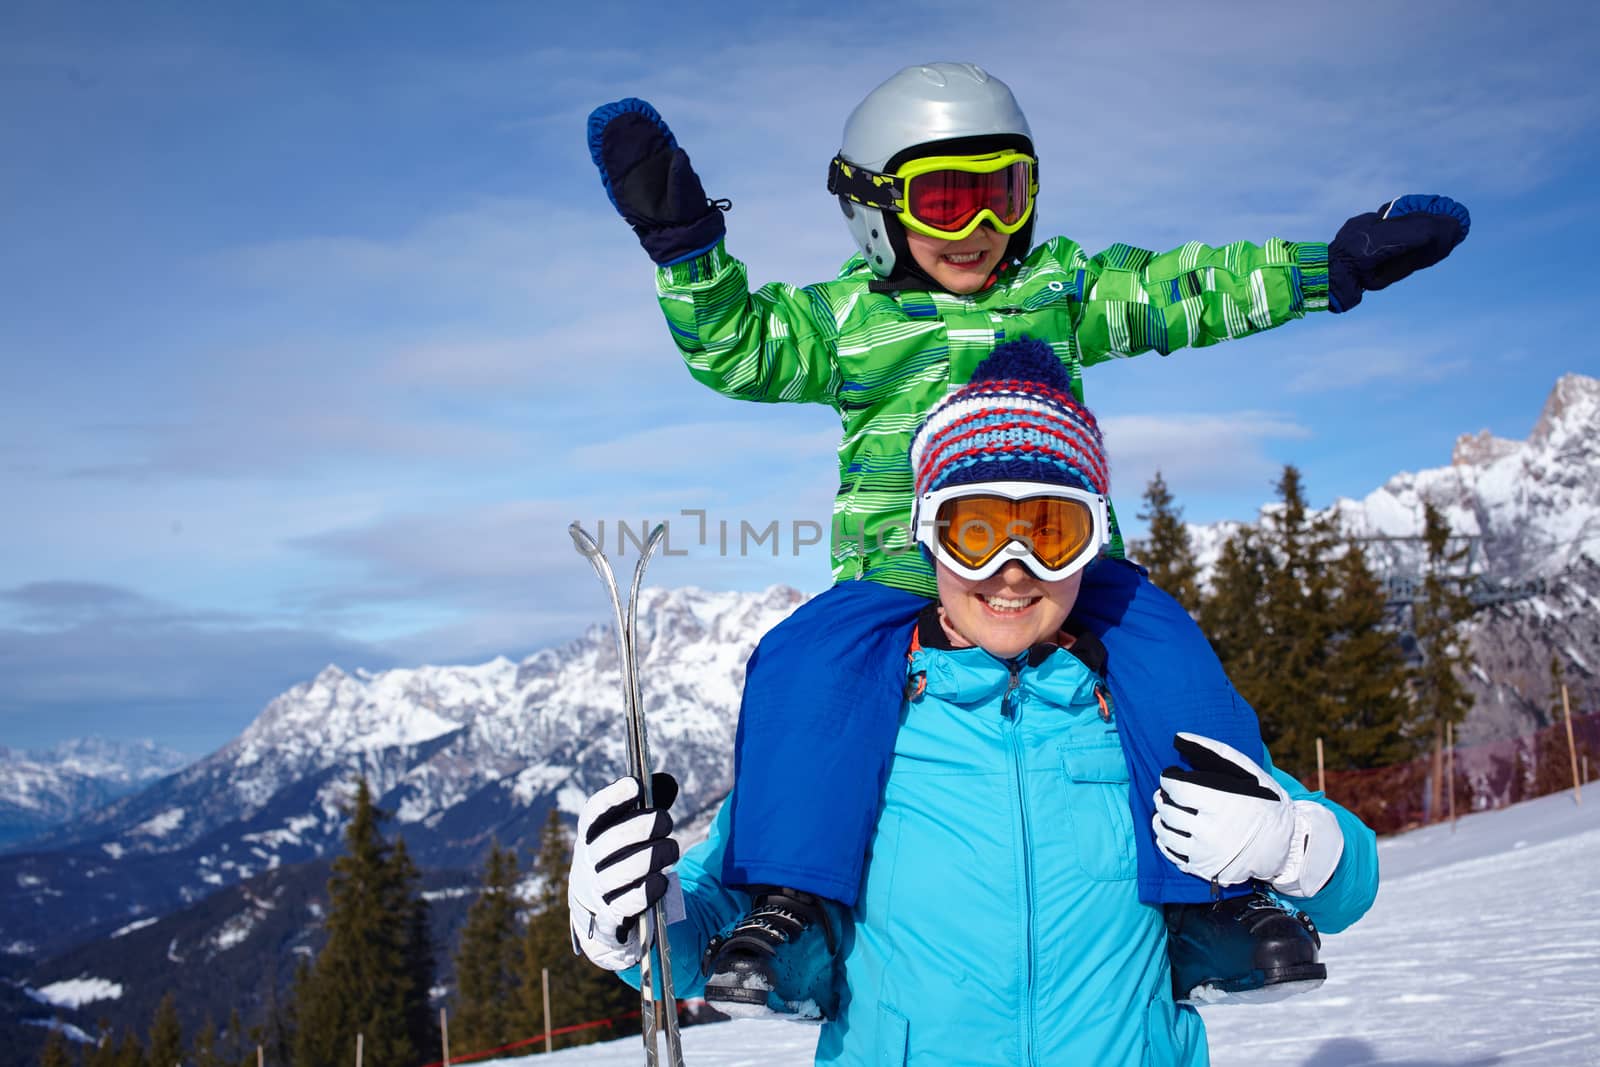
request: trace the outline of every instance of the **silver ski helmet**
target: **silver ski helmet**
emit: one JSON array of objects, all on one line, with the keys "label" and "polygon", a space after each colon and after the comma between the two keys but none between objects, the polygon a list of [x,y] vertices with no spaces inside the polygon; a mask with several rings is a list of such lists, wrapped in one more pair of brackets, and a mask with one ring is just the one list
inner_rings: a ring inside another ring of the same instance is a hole
[{"label": "silver ski helmet", "polygon": [[[1034,155],[1031,130],[1009,87],[977,65],[968,63],[938,62],[904,68],[869,93],[847,118],[838,159],[868,171],[887,173],[911,160],[937,154],[973,154],[1011,148]],[[884,278],[910,273],[923,276],[911,259],[903,227],[892,213],[839,195],[839,201],[855,244],[873,272]],[[1007,259],[1023,257],[1031,247],[1032,218],[1012,236],[1006,251]],[[830,168],[829,189],[836,192],[836,168]]]}]

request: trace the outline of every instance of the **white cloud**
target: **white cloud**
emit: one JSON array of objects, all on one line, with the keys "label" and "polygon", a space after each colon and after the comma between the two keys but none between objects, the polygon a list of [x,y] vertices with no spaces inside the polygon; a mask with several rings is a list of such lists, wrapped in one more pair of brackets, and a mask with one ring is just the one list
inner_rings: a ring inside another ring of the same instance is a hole
[{"label": "white cloud", "polygon": [[1178,497],[1204,492],[1222,493],[1261,486],[1282,467],[1265,449],[1268,441],[1310,438],[1311,430],[1291,419],[1266,413],[1245,411],[1227,413],[1104,417],[1101,423],[1111,464],[1113,495],[1132,516],[1132,504],[1158,469]]},{"label": "white cloud", "polygon": [[1470,368],[1471,362],[1460,347],[1449,348],[1425,342],[1410,343],[1386,341],[1372,344],[1333,347],[1295,361],[1296,371],[1284,384],[1291,393],[1321,392],[1333,389],[1359,389],[1383,382],[1399,382],[1412,386],[1454,378]]},{"label": "white cloud", "polygon": [[758,478],[770,475],[773,464],[785,467],[801,464],[827,470],[832,465],[841,434],[837,426],[812,431],[794,425],[802,419],[791,417],[760,422],[748,421],[680,423],[648,427],[601,442],[572,448],[569,459],[577,466],[604,471],[677,472],[678,476],[696,480],[703,479],[710,468],[719,479],[732,474]]}]

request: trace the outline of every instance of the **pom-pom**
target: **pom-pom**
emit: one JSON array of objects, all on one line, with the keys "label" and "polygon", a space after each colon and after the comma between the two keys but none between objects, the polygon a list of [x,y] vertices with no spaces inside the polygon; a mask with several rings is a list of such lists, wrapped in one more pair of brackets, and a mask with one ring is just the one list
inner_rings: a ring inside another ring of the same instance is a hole
[{"label": "pom-pom", "polygon": [[1018,340],[999,345],[975,369],[969,384],[997,381],[1018,380],[1039,383],[1064,393],[1071,393],[1071,380],[1066,368],[1048,344],[1043,341],[1024,337]]}]

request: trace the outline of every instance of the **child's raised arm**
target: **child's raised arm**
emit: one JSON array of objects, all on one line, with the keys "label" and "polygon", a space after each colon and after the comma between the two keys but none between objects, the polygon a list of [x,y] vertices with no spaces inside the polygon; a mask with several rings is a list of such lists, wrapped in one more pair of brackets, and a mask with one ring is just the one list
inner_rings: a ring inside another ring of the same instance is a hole
[{"label": "child's raised arm", "polygon": [[802,289],[773,283],[751,294],[745,266],[723,249],[725,201],[710,201],[686,154],[661,116],[646,101],[630,98],[597,107],[588,120],[589,149],[613,205],[633,229],[658,269],[658,296],[673,338],[694,378],[726,395],[758,401],[835,403],[840,383],[835,349],[836,311],[818,286]]}]

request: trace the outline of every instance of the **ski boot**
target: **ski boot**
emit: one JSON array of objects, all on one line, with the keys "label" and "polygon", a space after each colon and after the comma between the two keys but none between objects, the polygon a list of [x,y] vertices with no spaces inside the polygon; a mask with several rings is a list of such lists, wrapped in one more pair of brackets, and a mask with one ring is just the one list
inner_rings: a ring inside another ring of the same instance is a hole
[{"label": "ski boot", "polygon": [[733,1017],[781,1017],[804,1021],[818,1021],[833,1016],[838,1004],[834,980],[834,963],[838,950],[838,923],[830,911],[839,905],[811,894],[786,888],[758,887],[753,890],[753,907],[730,931],[711,940],[702,958],[702,969],[708,976],[703,997],[718,1010]]},{"label": "ski boot", "polygon": [[1326,966],[1318,961],[1320,938],[1309,916],[1289,912],[1273,898],[1259,890],[1250,894],[1210,903],[1165,905],[1174,996],[1177,1003],[1260,1002],[1273,1001],[1316,989],[1326,978]]}]

